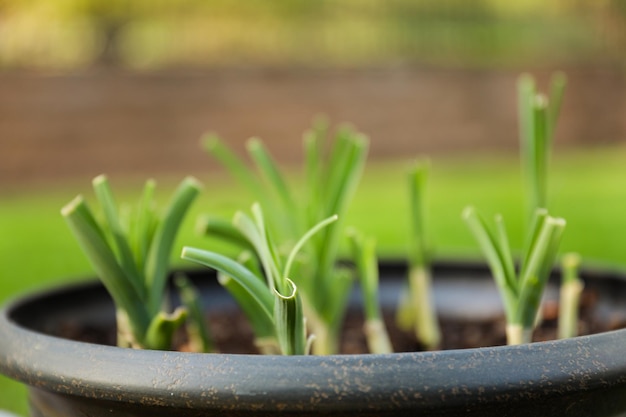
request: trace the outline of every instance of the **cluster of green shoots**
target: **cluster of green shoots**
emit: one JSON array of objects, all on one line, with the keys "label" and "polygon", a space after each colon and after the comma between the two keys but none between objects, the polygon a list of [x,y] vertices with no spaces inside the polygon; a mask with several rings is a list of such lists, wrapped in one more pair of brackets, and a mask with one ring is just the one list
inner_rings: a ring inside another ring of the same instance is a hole
[{"label": "cluster of green shoots", "polygon": [[[101,209],[100,217],[95,214],[82,196],[78,196],[62,209],[62,213],[98,276],[114,300],[117,312],[118,346],[151,349],[169,349],[175,332],[187,319],[187,311],[197,309],[192,305],[188,308],[179,308],[171,312],[167,311],[166,286],[170,270],[169,260],[178,230],[186,213],[200,191],[200,184],[194,178],[187,178],[180,185],[163,213],[157,213],[154,200],[155,183],[148,180],[138,205],[132,210],[125,210],[118,207],[106,177],[100,176],[93,180],[94,191]],[[187,296],[190,303],[195,303],[193,296]],[[186,288],[185,283],[181,280],[181,285]]]},{"label": "cluster of green shoots", "polygon": [[[207,235],[228,240],[240,248],[240,259],[248,260],[236,270],[227,266],[232,264],[219,254],[186,247],[182,256],[186,259],[202,263],[219,271],[223,282],[237,282],[231,291],[236,297],[245,298],[257,297],[250,287],[244,286],[248,291],[241,291],[245,277],[255,277],[256,282],[263,283],[267,306],[258,305],[246,313],[251,320],[266,315],[265,323],[254,324],[258,345],[272,348],[271,338],[278,340],[281,353],[301,352],[309,343],[305,343],[301,330],[305,328],[302,322],[306,315],[306,327],[315,338],[312,348],[315,354],[330,354],[338,352],[340,329],[354,282],[354,271],[339,262],[340,241],[345,238],[344,222],[347,208],[359,182],[367,155],[368,139],[347,126],[338,130],[329,149],[325,149],[329,132],[327,123],[321,119],[304,135],[305,165],[303,194],[296,194],[262,142],[254,138],[247,142],[247,151],[253,163],[252,168],[213,134],[202,139],[205,149],[253,192],[258,203],[252,207],[252,220],[242,212],[236,213],[232,222],[206,216],[201,227]],[[283,345],[284,325],[281,320],[296,320],[300,329],[296,331],[299,339],[297,346],[289,347]],[[282,304],[292,299],[295,317],[286,317]],[[355,250],[369,252],[357,238]]]},{"label": "cluster of green shoots", "polygon": [[[238,303],[254,331],[256,345],[261,353],[294,355],[338,353],[340,331],[355,281],[359,282],[363,300],[366,339],[371,353],[387,353],[392,351],[378,299],[378,263],[375,239],[345,226],[346,213],[361,176],[367,155],[368,138],[346,126],[331,135],[327,122],[320,120],[304,136],[305,162],[302,187],[294,187],[259,139],[249,139],[246,149],[252,165],[239,156],[214,134],[202,138],[204,149],[252,192],[256,201],[249,212],[238,211],[231,220],[204,215],[199,222],[203,235],[231,243],[237,250],[235,256],[184,246],[181,258],[215,269],[219,282]],[[138,205],[130,210],[118,208],[106,178],[101,175],[92,182],[101,211],[95,214],[80,195],[61,210],[81,246],[116,304],[119,346],[152,349],[172,349],[175,331],[186,322],[190,342],[198,352],[215,350],[194,288],[182,275],[175,279],[183,305],[171,312],[166,284],[170,269],[169,262],[176,234],[200,187],[195,179],[185,178],[161,215],[154,205],[154,182],[148,181]],[[484,254],[501,293],[507,322],[507,336],[509,344],[530,343],[546,285],[556,259],[565,221],[547,213],[547,164],[565,81],[559,74],[553,80],[549,98],[537,93],[532,77],[524,76],[519,81],[520,134],[529,198],[527,242],[517,267],[501,215],[495,217],[495,230],[471,206],[462,213]],[[429,161],[418,161],[409,172],[410,227],[407,289],[400,300],[396,318],[399,328],[413,333],[425,349],[436,349],[440,346],[441,334],[432,298],[431,251],[426,235],[426,186],[429,169]],[[564,258],[560,337],[575,336],[581,283],[577,275],[578,257],[571,255]],[[343,239],[350,245],[351,263],[340,260]]]},{"label": "cluster of green shoots", "polygon": [[[507,326],[507,344],[531,343],[533,330],[540,319],[540,307],[545,287],[551,274],[566,223],[564,219],[549,215],[547,207],[547,176],[550,151],[565,85],[565,75],[558,73],[552,78],[549,96],[537,93],[534,79],[528,75],[521,76],[518,83],[518,102],[520,129],[520,139],[528,200],[528,226],[526,232],[526,243],[517,269],[502,216],[495,215],[495,229],[490,228],[486,222],[473,207],[467,207],[462,215],[474,235],[486,258],[503,301]],[[575,335],[577,323],[577,301],[583,286],[576,273],[578,262],[576,256],[571,255],[564,260],[564,274],[561,303],[562,311],[559,334],[563,336]]]}]

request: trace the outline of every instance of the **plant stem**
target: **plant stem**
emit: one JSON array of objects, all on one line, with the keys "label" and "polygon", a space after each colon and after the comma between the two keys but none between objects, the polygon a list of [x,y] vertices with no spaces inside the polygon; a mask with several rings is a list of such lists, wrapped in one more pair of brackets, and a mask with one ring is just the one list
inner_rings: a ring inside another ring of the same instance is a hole
[{"label": "plant stem", "polygon": [[379,277],[378,268],[378,260],[375,251],[375,240],[372,238],[365,238],[353,228],[349,233],[353,256],[356,264],[363,297],[365,313],[365,320],[364,329],[368,346],[370,352],[379,354],[394,352],[382,317],[378,300]]},{"label": "plant stem", "polygon": [[507,345],[518,345],[528,343],[532,341],[533,328],[525,328],[520,324],[516,323],[506,324],[506,329]]},{"label": "plant stem", "polygon": [[414,331],[417,338],[427,350],[437,349],[440,343],[441,334],[433,302],[432,286],[430,268],[430,255],[425,230],[425,206],[427,178],[430,166],[429,161],[417,161],[410,171],[408,177],[410,201],[410,215],[411,227],[408,283],[409,287],[411,308],[415,314],[414,323]]},{"label": "plant stem", "polygon": [[584,282],[579,278],[578,271],[581,262],[579,254],[570,253],[563,256],[562,261],[562,281],[560,289],[559,317],[558,326],[558,338],[564,338],[575,337],[578,333],[578,321],[579,315],[578,313],[581,295],[584,288]]},{"label": "plant stem", "polygon": [[413,303],[417,302],[415,310],[415,331],[419,341],[429,350],[434,350],[438,348],[441,340],[441,333],[438,321],[435,312],[432,296],[432,277],[429,269],[419,266],[411,266],[409,272],[409,286]]}]

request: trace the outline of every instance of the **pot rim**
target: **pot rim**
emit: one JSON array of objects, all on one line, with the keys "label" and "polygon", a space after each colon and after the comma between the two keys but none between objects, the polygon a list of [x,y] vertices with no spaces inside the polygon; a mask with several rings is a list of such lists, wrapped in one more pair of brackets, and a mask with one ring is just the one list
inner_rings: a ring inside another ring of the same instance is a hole
[{"label": "pot rim", "polygon": [[277,356],[267,355],[209,354],[129,349],[74,341],[44,334],[18,325],[11,317],[12,312],[42,298],[72,289],[96,287],[98,283],[77,283],[17,299],[4,306],[0,319],[0,371],[10,377],[36,388],[74,396],[155,406],[165,405],[186,408],[254,410],[260,407],[277,411],[337,408],[337,404],[362,404],[365,408],[436,409],[445,398],[446,406],[465,407],[469,404],[513,402],[532,397],[539,399],[580,392],[607,389],[626,385],[626,359],[622,347],[626,345],[626,329],[567,339],[522,345],[428,352],[395,353],[384,355]]}]

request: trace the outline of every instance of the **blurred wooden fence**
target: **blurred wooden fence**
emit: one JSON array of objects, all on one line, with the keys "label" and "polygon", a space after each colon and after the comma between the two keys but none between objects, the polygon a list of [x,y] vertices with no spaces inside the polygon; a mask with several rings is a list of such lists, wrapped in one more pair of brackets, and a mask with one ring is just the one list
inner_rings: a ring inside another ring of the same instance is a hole
[{"label": "blurred wooden fence", "polygon": [[[156,175],[161,172],[200,172],[215,166],[199,149],[198,138],[205,131],[216,131],[240,150],[248,137],[262,137],[283,161],[298,160],[301,154],[301,135],[317,114],[327,114],[334,123],[348,121],[372,138],[372,158],[408,157],[439,152],[517,151],[516,99],[515,84],[518,73],[511,71],[396,70],[335,70],[213,71],[201,73],[167,73],[143,75],[114,72],[97,72],[71,76],[38,76],[19,74],[0,76],[0,183],[7,184],[82,176],[91,177],[101,173]],[[626,140],[626,80],[623,72],[604,70],[568,70],[569,81],[556,138],[558,146],[599,145]],[[548,72],[537,73],[541,86],[545,88]]]}]

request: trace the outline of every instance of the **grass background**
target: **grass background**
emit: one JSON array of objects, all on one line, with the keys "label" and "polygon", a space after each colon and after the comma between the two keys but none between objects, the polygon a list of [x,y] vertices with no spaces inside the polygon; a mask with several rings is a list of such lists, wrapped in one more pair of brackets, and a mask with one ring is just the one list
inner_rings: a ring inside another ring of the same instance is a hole
[{"label": "grass background", "polygon": [[[90,185],[83,182],[0,191],[0,301],[28,291],[64,282],[80,280],[90,275],[90,268],[59,214],[59,209],[81,191],[93,202]],[[626,267],[626,187],[623,182],[626,175],[626,147],[563,149],[554,156],[550,172],[549,205],[552,213],[565,218],[568,222],[562,246],[563,251],[578,251],[587,263]],[[433,157],[428,193],[428,233],[438,257],[480,257],[472,237],[460,217],[461,210],[470,203],[488,218],[499,212],[504,215],[513,246],[519,248],[523,241],[524,208],[523,187],[517,155],[475,155]],[[368,164],[361,186],[351,207],[348,224],[377,237],[380,256],[402,256],[405,252],[407,233],[408,198],[406,194],[406,171],[411,162],[398,160],[377,161]],[[219,172],[199,177],[205,185],[204,192],[183,227],[178,243],[202,246],[210,245],[206,238],[195,235],[193,224],[199,214],[208,212],[231,216],[235,209],[250,206],[251,196]],[[26,414],[25,389],[18,384],[0,377],[0,408]],[[111,182],[121,201],[133,201],[144,180],[112,177]],[[179,179],[158,178],[158,197],[166,199]],[[293,171],[291,176],[297,185],[298,172]]]}]

